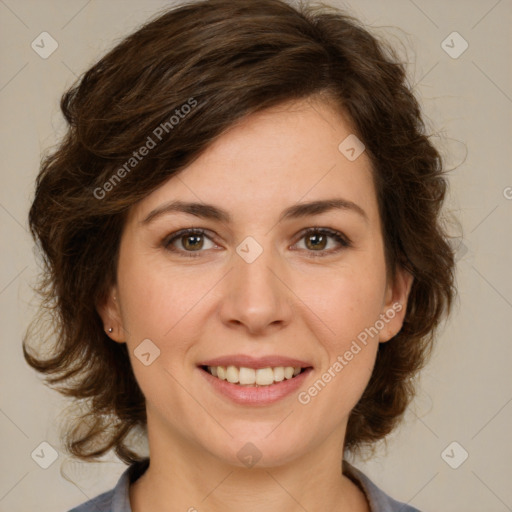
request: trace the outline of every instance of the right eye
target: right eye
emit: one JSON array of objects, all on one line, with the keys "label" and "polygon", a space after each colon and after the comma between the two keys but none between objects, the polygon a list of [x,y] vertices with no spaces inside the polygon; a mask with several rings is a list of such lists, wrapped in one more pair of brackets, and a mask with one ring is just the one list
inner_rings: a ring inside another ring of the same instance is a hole
[{"label": "right eye", "polygon": [[[164,240],[163,244],[166,249],[172,252],[188,257],[198,257],[200,254],[193,254],[203,252],[205,239],[209,241],[214,246],[215,246],[209,237],[205,233],[207,232],[203,229],[193,228],[187,228],[189,229],[184,229],[170,235]],[[213,247],[205,247],[209,249]]]}]

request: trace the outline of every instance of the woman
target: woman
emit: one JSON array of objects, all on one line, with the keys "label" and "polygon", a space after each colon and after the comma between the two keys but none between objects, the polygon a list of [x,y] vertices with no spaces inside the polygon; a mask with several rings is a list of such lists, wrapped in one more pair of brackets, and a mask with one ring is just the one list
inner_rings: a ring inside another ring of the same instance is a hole
[{"label": "woman", "polygon": [[[129,466],[114,489],[72,511],[261,510],[416,511],[389,497],[344,458],[385,437],[397,425],[414,393],[412,377],[426,362],[437,326],[453,300],[453,256],[439,222],[446,186],[440,156],[425,134],[420,109],[406,82],[404,68],[392,52],[353,19],[334,9],[289,5],[278,0],[211,0],[185,4],[154,19],[110,51],[62,98],[61,107],[70,129],[58,149],[43,162],[30,215],[30,227],[43,252],[46,266],[40,285],[44,305],[41,318],[52,317],[57,342],[49,359],[35,355],[24,342],[25,359],[64,395],[84,400],[87,409],[63,439],[71,455],[91,461],[112,449]],[[148,434],[149,459],[131,448],[127,436],[138,429]],[[41,325],[35,322],[27,337],[41,335]]]}]

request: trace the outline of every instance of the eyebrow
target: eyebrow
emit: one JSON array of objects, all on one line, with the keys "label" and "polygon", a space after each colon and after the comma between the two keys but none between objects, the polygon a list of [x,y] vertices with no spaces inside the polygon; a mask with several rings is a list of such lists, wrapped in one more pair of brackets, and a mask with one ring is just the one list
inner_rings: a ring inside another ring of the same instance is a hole
[{"label": "eyebrow", "polygon": [[[186,202],[177,200],[165,203],[152,210],[140,223],[144,225],[148,224],[157,218],[170,213],[176,212],[186,213],[200,218],[216,220],[227,224],[231,222],[231,215],[225,210],[221,208],[210,204],[193,202]],[[368,223],[368,217],[366,213],[360,206],[353,202],[342,198],[334,198],[332,199],[318,200],[310,202],[298,203],[285,209],[281,214],[279,221],[306,217],[309,216],[319,215],[332,210],[342,210],[356,213]]]}]

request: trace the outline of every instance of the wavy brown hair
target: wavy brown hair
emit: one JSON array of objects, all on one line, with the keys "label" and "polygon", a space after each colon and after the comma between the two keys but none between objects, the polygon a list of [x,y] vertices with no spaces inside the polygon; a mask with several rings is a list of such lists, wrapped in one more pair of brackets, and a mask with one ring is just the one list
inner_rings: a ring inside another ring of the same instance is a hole
[{"label": "wavy brown hair", "polygon": [[[350,416],[345,441],[346,450],[355,450],[383,438],[395,427],[415,392],[412,378],[429,357],[436,329],[453,301],[454,256],[446,240],[440,216],[447,185],[440,155],[429,139],[419,107],[397,54],[352,17],[328,5],[288,4],[280,0],[204,0],[178,6],[159,15],[122,41],[86,72],[61,98],[61,108],[68,125],[67,134],[53,152],[43,158],[29,215],[30,229],[42,253],[43,266],[37,289],[41,296],[41,311],[27,331],[22,345],[27,364],[45,375],[46,383],[84,406],[64,435],[66,448],[76,457],[90,461],[112,449],[126,463],[142,459],[129,445],[129,433],[146,425],[145,399],[134,376],[125,344],[113,343],[105,333],[97,308],[115,282],[119,243],[128,210],[190,163],[237,121],[250,114],[292,100],[320,97],[338,107],[351,121],[371,161],[382,223],[388,271],[402,266],[414,276],[402,330],[389,342],[380,344],[375,367],[368,386]],[[126,164],[163,122],[168,128],[159,144],[127,170]],[[48,347],[44,358],[28,347],[30,339]],[[180,122],[169,124],[169,120],[180,113]]]}]

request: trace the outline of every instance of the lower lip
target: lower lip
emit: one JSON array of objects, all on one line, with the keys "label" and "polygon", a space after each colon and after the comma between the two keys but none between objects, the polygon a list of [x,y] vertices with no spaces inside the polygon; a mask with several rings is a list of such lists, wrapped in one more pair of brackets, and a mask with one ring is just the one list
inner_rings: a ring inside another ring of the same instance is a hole
[{"label": "lower lip", "polygon": [[312,368],[308,368],[295,377],[267,386],[243,386],[226,381],[213,376],[208,371],[198,368],[200,372],[216,391],[230,399],[237,404],[258,406],[259,405],[267,405],[278,401],[291,394],[299,388],[312,370]]}]

